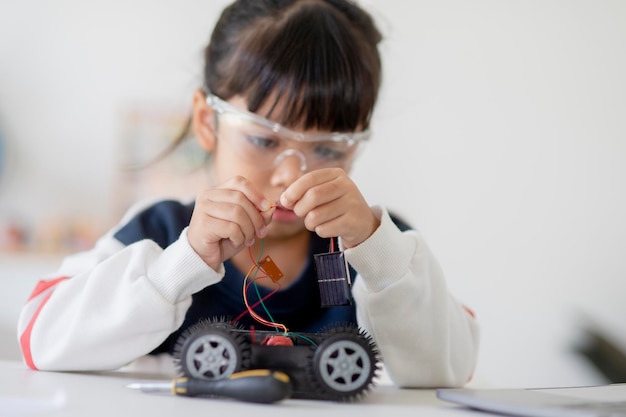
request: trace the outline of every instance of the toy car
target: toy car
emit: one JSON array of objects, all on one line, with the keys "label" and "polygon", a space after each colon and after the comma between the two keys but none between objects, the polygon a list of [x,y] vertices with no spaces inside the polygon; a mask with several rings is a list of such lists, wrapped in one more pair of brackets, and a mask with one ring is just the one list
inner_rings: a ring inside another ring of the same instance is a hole
[{"label": "toy car", "polygon": [[380,367],[379,353],[371,337],[358,327],[351,325],[339,325],[319,333],[282,333],[265,330],[245,330],[225,319],[214,319],[201,322],[191,327],[179,337],[174,355],[174,360],[181,373],[186,377],[210,380],[224,379],[236,372],[254,369],[268,369],[282,371],[289,375],[292,386],[292,397],[338,401],[350,401],[362,397],[373,385],[373,380]]}]

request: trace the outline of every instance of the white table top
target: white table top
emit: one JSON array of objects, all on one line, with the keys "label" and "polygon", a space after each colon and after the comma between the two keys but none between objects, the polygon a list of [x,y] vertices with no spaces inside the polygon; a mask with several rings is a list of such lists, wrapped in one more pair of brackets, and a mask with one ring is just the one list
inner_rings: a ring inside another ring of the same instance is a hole
[{"label": "white table top", "polygon": [[441,416],[477,416],[474,412],[437,400],[435,390],[399,389],[389,385],[378,385],[361,402],[351,403],[290,399],[270,405],[247,403],[225,399],[190,398],[163,393],[145,393],[127,388],[128,384],[149,379],[164,379],[154,375],[118,372],[70,373],[31,371],[19,362],[0,361],[0,415],[4,417],[29,416],[116,416],[204,416],[208,415],[225,416],[318,417],[383,416],[387,417],[420,416],[436,417]]}]

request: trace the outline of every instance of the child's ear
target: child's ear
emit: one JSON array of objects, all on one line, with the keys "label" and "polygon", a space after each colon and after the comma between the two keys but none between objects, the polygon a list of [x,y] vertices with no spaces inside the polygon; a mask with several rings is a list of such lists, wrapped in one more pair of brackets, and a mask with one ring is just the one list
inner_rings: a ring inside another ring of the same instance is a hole
[{"label": "child's ear", "polygon": [[192,128],[201,147],[208,152],[212,152],[214,149],[216,138],[215,133],[214,112],[212,108],[207,105],[205,93],[198,89],[194,92],[193,99]]}]

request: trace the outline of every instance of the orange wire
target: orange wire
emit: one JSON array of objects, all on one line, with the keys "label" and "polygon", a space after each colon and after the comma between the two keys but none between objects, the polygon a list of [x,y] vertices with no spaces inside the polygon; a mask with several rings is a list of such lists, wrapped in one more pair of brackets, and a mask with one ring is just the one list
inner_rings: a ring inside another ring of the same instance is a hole
[{"label": "orange wire", "polygon": [[[256,279],[248,285],[247,282],[250,275],[254,269],[261,270],[259,266],[252,256],[251,248],[249,248],[249,253],[252,260],[253,264],[244,278],[243,283],[243,297],[246,308],[249,313],[256,321],[269,327],[278,327],[283,329],[284,333],[288,333],[288,329],[284,324],[272,322],[263,318],[257,314],[249,304],[247,297],[247,290],[249,286],[253,284]],[[266,299],[269,295],[262,299],[259,303]],[[274,293],[273,291],[270,295]]]}]

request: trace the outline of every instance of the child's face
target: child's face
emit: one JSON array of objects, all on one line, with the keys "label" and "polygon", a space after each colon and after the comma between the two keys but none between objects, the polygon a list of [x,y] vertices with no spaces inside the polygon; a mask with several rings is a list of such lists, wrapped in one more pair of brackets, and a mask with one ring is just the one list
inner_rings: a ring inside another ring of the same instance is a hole
[{"label": "child's face", "polygon": [[[194,128],[198,138],[205,149],[213,154],[213,175],[219,185],[236,176],[243,176],[261,193],[269,200],[278,202],[281,194],[297,179],[311,170],[332,167],[340,167],[348,171],[357,150],[358,142],[367,137],[367,133],[356,135],[357,140],[328,140],[337,139],[317,135],[328,133],[316,130],[285,129],[270,121],[257,117],[249,118],[242,110],[248,108],[245,98],[238,96],[221,105],[222,109],[216,113],[215,105],[209,106],[203,97],[194,100],[194,118],[201,117],[200,124],[194,119]],[[304,221],[292,212],[278,205],[268,228],[268,238],[284,238],[305,232]],[[258,114],[266,114],[267,108],[261,108]],[[275,114],[280,114],[280,105],[275,109]],[[303,133],[306,141],[297,140]],[[200,106],[202,111],[197,111]]]}]

